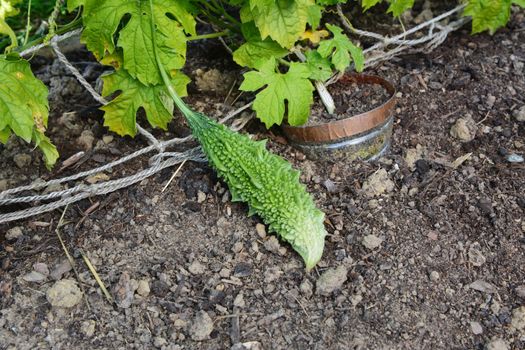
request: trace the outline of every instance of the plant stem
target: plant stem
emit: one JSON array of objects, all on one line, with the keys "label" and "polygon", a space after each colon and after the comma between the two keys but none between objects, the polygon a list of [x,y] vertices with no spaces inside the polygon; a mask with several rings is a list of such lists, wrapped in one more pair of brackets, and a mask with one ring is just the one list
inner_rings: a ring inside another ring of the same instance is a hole
[{"label": "plant stem", "polygon": [[187,38],[188,41],[193,41],[198,40],[215,38],[219,37],[226,36],[231,32],[229,31],[220,31],[222,32],[218,32],[212,33],[199,35],[193,36]]},{"label": "plant stem", "polygon": [[29,33],[31,29],[30,16],[31,18],[31,10],[32,0],[29,0],[28,5],[27,21],[26,26],[26,31],[24,39],[23,45],[26,45],[29,37]]}]

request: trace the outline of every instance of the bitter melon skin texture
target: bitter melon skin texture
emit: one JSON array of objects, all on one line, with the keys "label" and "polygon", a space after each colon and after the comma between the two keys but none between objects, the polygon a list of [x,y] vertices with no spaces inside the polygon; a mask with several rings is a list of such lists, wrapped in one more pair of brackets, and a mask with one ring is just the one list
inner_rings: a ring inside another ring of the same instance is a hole
[{"label": "bitter melon skin texture", "polygon": [[187,118],[193,134],[199,142],[211,165],[228,185],[233,201],[240,201],[245,202],[250,206],[249,214],[258,214],[269,227],[269,231],[277,233],[283,240],[289,243],[302,257],[308,270],[314,267],[321,258],[323,252],[326,233],[324,225],[324,213],[317,209],[310,194],[306,190],[305,186],[299,182],[300,172],[291,168],[291,164],[280,157],[269,152],[266,148],[266,141],[254,141],[243,135],[232,131],[223,125],[217,123],[198,113],[194,113]]}]

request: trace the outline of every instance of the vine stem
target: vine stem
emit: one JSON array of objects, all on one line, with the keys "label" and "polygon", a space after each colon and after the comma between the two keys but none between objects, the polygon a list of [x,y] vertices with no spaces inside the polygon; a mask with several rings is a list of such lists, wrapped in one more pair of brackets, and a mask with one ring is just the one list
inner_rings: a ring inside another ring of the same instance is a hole
[{"label": "vine stem", "polygon": [[187,41],[193,41],[205,39],[209,39],[221,37],[226,36],[231,32],[227,31],[220,31],[222,32],[218,32],[206,34],[192,36],[187,38]]}]

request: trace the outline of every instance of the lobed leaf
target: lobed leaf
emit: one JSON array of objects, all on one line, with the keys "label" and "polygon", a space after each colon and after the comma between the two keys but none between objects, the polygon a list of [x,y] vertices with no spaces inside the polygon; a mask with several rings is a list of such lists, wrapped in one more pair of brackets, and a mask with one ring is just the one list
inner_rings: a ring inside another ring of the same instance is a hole
[{"label": "lobed leaf", "polygon": [[287,120],[290,125],[301,125],[306,122],[310,111],[310,106],[313,102],[313,97],[312,93],[314,88],[309,79],[311,73],[306,64],[293,62],[290,65],[288,72],[284,73],[276,72],[275,67],[277,67],[273,58],[262,64],[258,71],[252,71],[244,74],[244,80],[239,89],[243,91],[256,91],[264,87],[256,96],[253,106],[258,118],[265,123],[266,127],[269,128],[274,124],[281,125],[285,115],[285,110],[287,110]]},{"label": "lobed leaf", "polygon": [[[105,112],[104,116],[105,120],[104,125],[120,135],[129,135],[133,136],[137,133],[136,122],[136,115],[139,109],[143,108],[146,114],[147,119],[152,126],[161,128],[165,130],[172,117],[173,109],[173,101],[167,97],[167,90],[164,84],[153,86],[145,85],[135,79],[123,69],[117,71],[103,77],[104,85],[102,92],[103,96],[108,96],[118,91],[122,92],[109,103],[101,108]],[[186,86],[190,81],[188,77],[181,72],[177,72],[172,78],[172,82],[178,94],[185,96],[187,95]]]},{"label": "lobed leaf", "polygon": [[511,0],[469,0],[465,9],[463,15],[472,17],[472,33],[474,34],[488,30],[491,35],[498,29],[504,26],[510,18]]},{"label": "lobed leaf", "polygon": [[318,51],[321,56],[325,58],[331,56],[331,60],[336,69],[342,72],[350,65],[351,61],[350,56],[354,62],[356,70],[359,72],[364,69],[364,56],[361,49],[352,43],[340,27],[333,25],[327,24],[327,28],[333,33],[333,39],[322,41],[319,46]]}]

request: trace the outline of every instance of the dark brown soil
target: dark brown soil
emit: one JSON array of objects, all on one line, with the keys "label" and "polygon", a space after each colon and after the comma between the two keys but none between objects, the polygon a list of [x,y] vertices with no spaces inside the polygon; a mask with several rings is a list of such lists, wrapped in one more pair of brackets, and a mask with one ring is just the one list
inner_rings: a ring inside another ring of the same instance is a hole
[{"label": "dark brown soil", "polygon": [[331,114],[327,112],[325,107],[317,96],[313,105],[311,114],[306,125],[317,125],[347,118],[359,114],[367,112],[378,107],[388,100],[390,96],[387,90],[380,85],[372,84],[345,84],[337,82],[328,86],[327,89],[333,97],[336,108],[335,113]]},{"label": "dark brown soil", "polygon": [[[312,162],[283,142],[282,136],[266,133],[257,123],[250,126],[257,139],[271,137],[267,147],[291,161],[302,173],[301,179],[326,215],[327,240],[324,256],[316,270],[306,274],[300,257],[285,243],[278,244],[261,230],[258,217],[247,217],[247,206],[232,202],[225,186],[207,165],[187,162],[166,192],[160,192],[175,170],[169,169],[120,192],[83,201],[69,208],[60,232],[75,261],[78,277],[72,271],[56,274],[66,258],[54,230],[62,212],[54,212],[0,227],[0,349],[228,349],[239,343],[257,342],[267,349],[524,349],[525,261],[525,164],[507,162],[508,153],[525,154],[525,123],[512,115],[525,105],[525,17],[523,11],[514,14],[508,28],[491,35],[470,36],[468,28],[453,34],[434,53],[402,56],[366,73],[383,75],[397,85],[399,93],[391,152],[375,164]],[[18,170],[12,156],[22,152],[39,159],[31,147],[11,141],[0,155],[0,180],[8,180],[9,188],[47,174],[40,163]],[[109,134],[96,114],[70,120],[71,131],[57,122],[61,111],[52,112],[51,138],[65,137],[60,151],[69,155],[82,149],[68,133],[91,129],[96,144]],[[113,135],[115,140],[92,150],[79,168],[68,170],[63,175],[113,160],[145,144],[143,139],[123,139]],[[86,299],[68,309],[52,307],[45,296],[58,278],[77,281],[84,287]],[[237,106],[227,105],[234,97],[202,94],[196,89],[189,103],[213,116],[220,116]],[[457,119],[470,115],[477,128],[474,139],[464,143],[449,134]],[[117,303],[108,303],[79,253],[86,253]],[[321,274],[332,270],[341,287],[321,296]],[[188,132],[177,117],[169,133],[155,132],[162,139]],[[17,226],[21,233],[16,239],[3,240],[3,234]],[[30,282],[35,270],[44,272],[42,281]],[[99,209],[84,217],[84,211],[98,201]],[[370,250],[369,239],[375,236],[382,243]],[[131,174],[132,169],[117,170],[109,175]],[[452,165],[460,156],[468,160],[460,165]],[[217,68],[212,61],[208,67],[194,66],[206,69]],[[145,157],[135,167],[147,165]],[[379,174],[383,180],[372,185]]]}]

